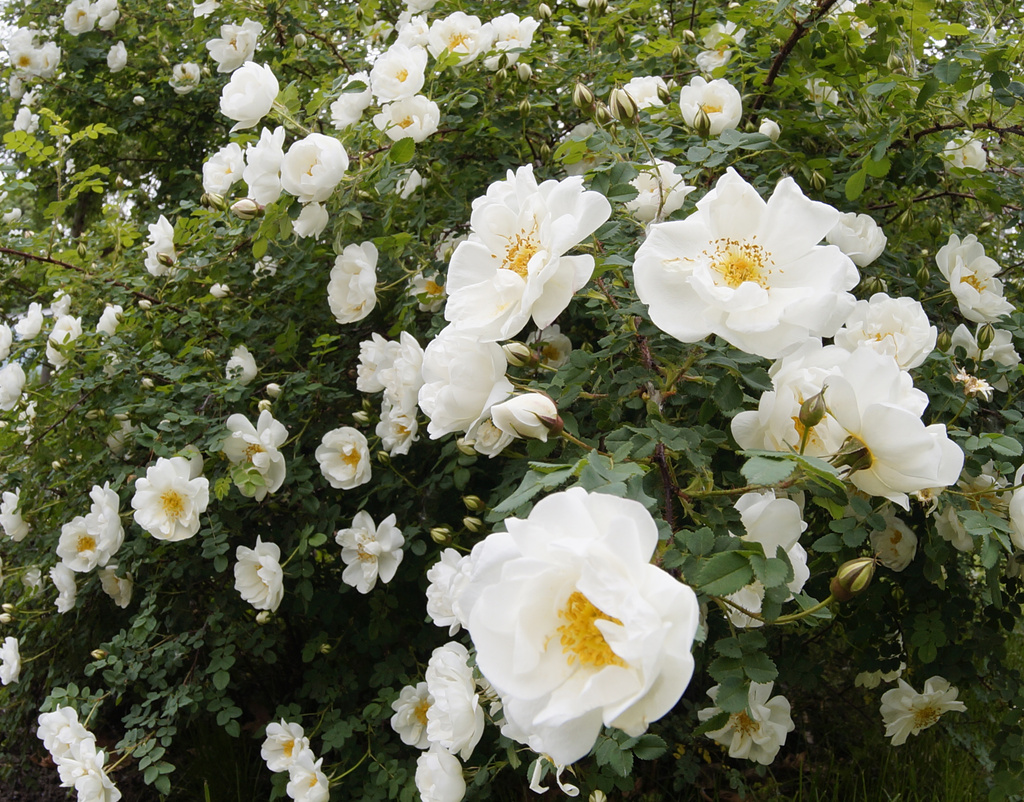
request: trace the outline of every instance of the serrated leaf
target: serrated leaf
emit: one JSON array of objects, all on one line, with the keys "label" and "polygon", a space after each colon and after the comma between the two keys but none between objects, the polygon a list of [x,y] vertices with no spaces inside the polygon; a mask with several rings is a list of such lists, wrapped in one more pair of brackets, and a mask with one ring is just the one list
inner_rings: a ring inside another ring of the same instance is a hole
[{"label": "serrated leaf", "polygon": [[773,485],[784,481],[791,476],[796,467],[795,463],[784,459],[775,459],[759,456],[753,456],[741,468],[741,473],[751,485]]},{"label": "serrated leaf", "polygon": [[847,200],[852,201],[860,197],[864,190],[866,182],[866,171],[862,169],[849,176],[845,184],[845,193]]},{"label": "serrated leaf", "polygon": [[767,588],[785,584],[792,579],[792,569],[784,560],[773,557],[769,558],[761,555],[751,555],[750,562],[755,578]]},{"label": "serrated leaf", "polygon": [[667,744],[662,738],[654,734],[648,733],[641,736],[637,742],[633,747],[633,754],[638,758],[642,760],[652,760],[661,757],[667,750]]},{"label": "serrated leaf", "polygon": [[413,156],[415,152],[415,143],[411,137],[406,137],[399,140],[392,145],[389,151],[389,157],[392,162],[399,164],[408,162]]},{"label": "serrated leaf", "polygon": [[724,596],[734,593],[749,584],[753,578],[753,571],[747,558],[738,552],[733,551],[718,554],[713,557],[704,565],[699,574],[697,584],[698,589],[709,595],[716,596]]}]

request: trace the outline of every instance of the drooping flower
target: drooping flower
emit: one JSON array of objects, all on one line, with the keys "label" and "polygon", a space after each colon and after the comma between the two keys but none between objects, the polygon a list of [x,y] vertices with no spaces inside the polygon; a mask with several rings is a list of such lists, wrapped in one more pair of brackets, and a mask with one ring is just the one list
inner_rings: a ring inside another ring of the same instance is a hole
[{"label": "drooping flower", "polygon": [[302,750],[289,768],[289,780],[286,787],[287,795],[296,802],[328,802],[330,796],[329,782],[321,767],[324,758],[316,759],[314,753],[309,749]]},{"label": "drooping flower", "polygon": [[193,537],[198,531],[201,524],[200,515],[205,512],[209,501],[209,481],[201,475],[201,461],[193,462],[180,456],[169,458],[159,458],[156,463],[148,468],[145,476],[136,480],[136,490],[131,503],[136,523],[159,540],[178,541]]},{"label": "drooping flower", "polygon": [[70,315],[62,315],[56,321],[47,341],[46,353],[48,361],[56,370],[68,364],[69,359],[58,346],[67,346],[82,335],[83,331],[80,317],[74,317]]},{"label": "drooping flower", "polygon": [[885,249],[887,238],[879,225],[868,214],[842,213],[835,225],[826,235],[827,242],[840,248],[859,267],[865,267],[877,259]]},{"label": "drooping flower", "polygon": [[227,379],[236,381],[243,386],[252,382],[256,377],[258,370],[254,357],[244,345],[239,345],[233,349],[232,354],[226,364],[225,374]]},{"label": "drooping flower", "polygon": [[[750,683],[747,709],[731,715],[725,726],[720,729],[707,732],[708,737],[729,748],[729,757],[748,759],[764,765],[771,765],[788,735],[795,727],[790,714],[791,710],[789,701],[783,696],[770,697],[775,683]],[[707,721],[722,711],[716,706],[698,711],[700,721]],[[712,701],[716,701],[720,686],[716,685],[707,692]]]},{"label": "drooping flower", "polygon": [[414,686],[406,686],[401,689],[399,697],[390,705],[395,712],[389,722],[404,744],[420,749],[427,749],[431,745],[427,735],[427,713],[434,700],[428,691],[426,682],[421,682]]},{"label": "drooping flower", "polygon": [[21,668],[21,661],[18,638],[7,636],[0,647],[0,683],[7,685],[18,682]]},{"label": "drooping flower", "polygon": [[913,530],[889,510],[882,515],[885,522],[885,529],[873,531],[870,536],[871,545],[882,565],[896,572],[900,572],[906,569],[916,554],[918,539]]},{"label": "drooping flower", "polygon": [[461,764],[457,758],[439,747],[435,747],[421,754],[417,760],[417,766],[415,774],[415,783],[422,802],[461,802],[466,792],[466,785],[463,777]]},{"label": "drooping flower", "polygon": [[885,735],[890,738],[893,746],[904,744],[910,735],[915,735],[936,723],[943,714],[952,711],[963,712],[967,709],[963,702],[957,701],[958,689],[940,676],[934,676],[926,680],[923,692],[918,693],[903,679],[898,679],[898,687],[890,690],[882,695],[880,711],[886,727]]},{"label": "drooping flower", "polygon": [[232,186],[243,177],[245,158],[240,146],[236,143],[230,143],[208,159],[203,166],[203,188],[205,192],[223,196],[227,194]]},{"label": "drooping flower", "polygon": [[404,555],[402,548],[405,541],[400,529],[395,525],[396,517],[393,513],[377,524],[365,510],[356,513],[350,528],[339,529],[334,539],[342,548],[342,558],[346,565],[342,578],[345,583],[353,587],[361,594],[370,593],[379,578],[382,583],[391,582]]},{"label": "drooping flower", "polygon": [[833,336],[850,312],[856,300],[849,292],[860,280],[855,265],[837,247],[817,245],[835,223],[839,213],[829,206],[806,198],[791,178],[782,179],[767,202],[731,168],[685,220],[652,224],[636,255],[633,270],[638,296],[649,306],[651,319],[660,329],[684,342],[696,342],[714,333],[748,353],[773,358],[786,354],[810,337]]},{"label": "drooping flower", "polygon": [[20,508],[20,488],[16,488],[14,492],[4,491],[0,505],[0,524],[6,535],[16,542],[20,542],[29,532],[32,527],[23,519]]},{"label": "drooping flower", "polygon": [[273,722],[267,725],[265,739],[261,749],[261,757],[266,763],[269,770],[276,773],[289,770],[301,753],[309,750],[310,746],[309,739],[305,737],[303,727],[299,724],[281,719],[280,723]]},{"label": "drooping flower", "polygon": [[[370,84],[370,77],[367,72],[363,71],[351,74],[342,88],[342,92],[336,100],[330,105],[331,123],[335,128],[342,129],[354,124],[360,120],[365,109],[371,104],[373,99]],[[359,83],[364,85],[363,90],[347,89],[351,85]]]},{"label": "drooping flower", "polygon": [[695,127],[698,121],[698,115],[702,112],[706,115],[709,122],[709,135],[717,136],[727,129],[735,129],[739,123],[742,115],[742,99],[738,90],[724,78],[708,81],[700,76],[694,76],[688,85],[681,88],[679,104],[683,118],[688,126]]},{"label": "drooping flower", "polygon": [[55,601],[58,613],[64,614],[74,608],[76,602],[77,588],[74,573],[63,561],[53,566],[49,572],[52,581],[59,594]]},{"label": "drooping flower", "polygon": [[14,324],[14,331],[20,340],[26,340],[34,338],[40,332],[43,321],[43,316],[41,304],[37,302],[32,302],[22,317]]},{"label": "drooping flower", "polygon": [[222,25],[220,29],[220,38],[212,39],[205,44],[212,58],[218,63],[218,73],[229,73],[235,70],[251,59],[254,54],[257,40],[264,27],[259,23],[246,18],[242,25],[228,24]]},{"label": "drooping flower", "polygon": [[103,591],[114,600],[115,604],[121,608],[127,608],[131,599],[134,585],[130,576],[119,577],[116,572],[117,566],[108,563],[108,566],[100,570],[99,575]]},{"label": "drooping flower", "polygon": [[150,274],[157,277],[165,276],[177,260],[177,256],[174,246],[174,229],[165,216],[161,215],[157,223],[148,225],[150,244],[145,249],[146,254],[145,265]]},{"label": "drooping flower", "polygon": [[310,237],[318,237],[325,229],[329,221],[329,214],[326,208],[320,203],[312,202],[305,205],[296,219],[293,223],[293,230],[296,236],[303,238]]},{"label": "drooping flower", "polygon": [[508,172],[506,179],[491,184],[485,195],[473,201],[470,238],[459,244],[451,258],[446,289],[449,295],[444,317],[465,333],[488,342],[514,337],[532,318],[539,328],[547,327],[568,305],[573,295],[589,280],[595,264],[592,255],[565,256],[566,252],[578,245],[608,219],[612,208],[603,194],[584,190],[581,177],[537,183],[530,165]]},{"label": "drooping flower", "polygon": [[352,323],[361,320],[371,313],[376,304],[376,270],[378,255],[377,249],[372,242],[368,241],[360,244],[351,244],[346,246],[341,254],[336,256],[328,285],[328,302],[337,322],[341,324]]},{"label": "drooping flower", "polygon": [[469,654],[465,646],[457,642],[451,642],[433,650],[425,675],[427,691],[433,700],[426,712],[427,723],[426,736],[431,745],[436,744],[453,754],[457,754],[462,760],[467,760],[482,736],[484,725],[484,713],[477,694],[472,670],[467,663]]},{"label": "drooping flower", "polygon": [[366,483],[371,479],[370,457],[365,436],[353,427],[340,427],[326,433],[315,452],[315,456],[320,466],[322,474],[334,488],[347,490]]},{"label": "drooping flower", "polygon": [[467,613],[480,671],[502,698],[507,733],[563,766],[589,753],[604,723],[636,737],[673,708],[690,681],[694,665],[690,651],[700,615],[694,591],[649,562],[658,541],[656,522],[639,502],[574,488],[540,500],[526,519],[506,519],[507,532],[493,533],[473,549],[474,572],[459,600]]},{"label": "drooping flower", "polygon": [[121,321],[124,311],[122,306],[115,304],[107,304],[97,323],[96,329],[97,333],[101,333],[110,336],[114,335]]},{"label": "drooping flower", "polygon": [[229,433],[222,446],[223,453],[239,470],[232,472],[236,483],[243,495],[262,501],[268,493],[275,493],[281,486],[286,476],[287,468],[285,460],[279,449],[286,442],[288,435],[287,429],[275,419],[269,410],[262,410],[255,426],[242,414],[230,415],[226,422]]},{"label": "drooping flower", "polygon": [[276,611],[283,598],[283,571],[280,565],[280,549],[275,543],[262,541],[258,535],[253,549],[240,545],[236,549],[236,562],[234,567],[235,587],[243,599],[257,609]]},{"label": "drooping flower", "polygon": [[984,247],[973,233],[962,240],[953,233],[947,243],[936,253],[936,263],[940,271],[949,283],[951,292],[957,300],[961,313],[969,320],[979,323],[994,323],[1014,310],[1013,305],[1003,296],[1003,284],[996,276],[1002,269],[991,257],[986,256]]}]

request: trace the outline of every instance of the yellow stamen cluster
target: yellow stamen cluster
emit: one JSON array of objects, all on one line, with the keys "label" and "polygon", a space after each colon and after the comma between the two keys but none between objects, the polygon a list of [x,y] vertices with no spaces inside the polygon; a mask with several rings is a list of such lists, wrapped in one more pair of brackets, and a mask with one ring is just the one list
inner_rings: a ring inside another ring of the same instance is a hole
[{"label": "yellow stamen cluster", "polygon": [[767,277],[771,271],[772,262],[769,253],[761,246],[753,242],[742,242],[726,238],[715,241],[715,251],[710,257],[711,268],[719,273],[726,285],[736,290],[743,282],[753,282],[766,289],[769,287]]},{"label": "yellow stamen cluster", "polygon": [[976,274],[970,273],[961,278],[961,283],[966,283],[980,293],[984,291],[985,287],[984,283],[980,280]]},{"label": "yellow stamen cluster", "polygon": [[259,443],[250,443],[246,448],[244,453],[247,460],[251,462],[256,454],[264,453],[265,449]]},{"label": "yellow stamen cluster", "polygon": [[929,704],[922,708],[914,710],[914,726],[918,729],[923,729],[929,727],[937,722],[941,715],[941,711],[936,708],[936,706]]},{"label": "yellow stamen cluster", "polygon": [[458,33],[450,36],[448,40],[448,50],[453,51],[458,47],[464,45],[471,36],[467,33]]},{"label": "yellow stamen cluster", "polygon": [[428,722],[427,717],[427,711],[430,707],[430,703],[428,699],[422,699],[415,707],[413,712],[416,719],[418,721],[424,726],[426,726]]},{"label": "yellow stamen cluster", "polygon": [[597,608],[580,591],[574,591],[569,597],[564,608],[559,613],[559,617],[567,622],[557,629],[562,647],[570,666],[577,663],[587,667],[600,668],[610,665],[625,667],[626,663],[613,651],[596,625],[597,620],[610,621],[621,626],[621,621],[605,614]]},{"label": "yellow stamen cluster", "polygon": [[96,547],[96,542],[95,538],[88,534],[81,534],[78,538],[76,545],[77,552],[80,553],[90,551],[94,551]]},{"label": "yellow stamen cluster", "polygon": [[699,108],[709,115],[713,113],[722,113],[722,106],[711,103],[699,103]]},{"label": "yellow stamen cluster", "polygon": [[730,717],[730,723],[735,730],[745,735],[753,735],[758,733],[760,729],[760,723],[752,720],[745,711],[734,714]]},{"label": "yellow stamen cluster", "polygon": [[170,519],[177,520],[181,518],[185,512],[185,501],[181,494],[174,490],[166,490],[160,497],[160,503],[165,515]]},{"label": "yellow stamen cluster", "polygon": [[510,238],[505,257],[500,268],[511,270],[525,279],[527,275],[530,260],[540,248],[539,244],[533,237],[532,232],[528,234],[524,230]]}]

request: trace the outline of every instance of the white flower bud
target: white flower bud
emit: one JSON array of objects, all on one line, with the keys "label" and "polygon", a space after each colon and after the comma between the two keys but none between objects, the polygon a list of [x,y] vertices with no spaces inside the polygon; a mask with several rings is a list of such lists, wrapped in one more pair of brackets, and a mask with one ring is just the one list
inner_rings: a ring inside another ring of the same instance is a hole
[{"label": "white flower bud", "polygon": [[140,106],[144,105],[146,101],[144,97],[140,95],[133,96],[133,102],[136,106]]},{"label": "white flower bud", "polygon": [[269,622],[272,613],[268,610],[262,610],[257,614],[255,619],[257,624],[262,626]]},{"label": "white flower bud", "polygon": [[141,384],[142,388],[148,390],[154,388],[154,383],[152,379],[148,377],[142,378]]},{"label": "white flower bud", "polygon": [[272,406],[271,401],[267,399],[261,399],[258,403],[258,408],[261,413],[265,411],[270,411]]},{"label": "white flower bud", "polygon": [[353,419],[356,423],[361,425],[365,425],[370,423],[370,418],[367,412],[361,410],[352,414]]},{"label": "white flower bud", "polygon": [[279,384],[275,383],[268,383],[265,388],[267,395],[271,398],[275,399],[280,396],[282,389]]},{"label": "white flower bud", "polygon": [[11,622],[12,618],[10,614],[5,612],[5,613],[0,614],[0,624],[6,624]]},{"label": "white flower bud", "polygon": [[522,63],[516,63],[516,71],[518,76],[521,81],[527,81],[532,77],[533,73],[532,69],[528,64]]},{"label": "white flower bud", "polygon": [[216,283],[210,287],[210,294],[216,298],[221,299],[230,295],[230,289],[227,284]]},{"label": "white flower bud", "polygon": [[138,307],[143,310],[149,310],[152,306],[152,302],[147,299],[140,299],[137,303]]},{"label": "white flower bud", "polygon": [[764,119],[758,129],[759,133],[769,138],[776,143],[781,133],[781,129],[778,123],[770,119]]},{"label": "white flower bud", "polygon": [[552,399],[543,393],[533,392],[513,397],[491,408],[491,415],[494,425],[501,431],[514,437],[531,438],[546,441],[549,433],[560,433],[562,426],[562,421],[558,414],[558,410]]}]

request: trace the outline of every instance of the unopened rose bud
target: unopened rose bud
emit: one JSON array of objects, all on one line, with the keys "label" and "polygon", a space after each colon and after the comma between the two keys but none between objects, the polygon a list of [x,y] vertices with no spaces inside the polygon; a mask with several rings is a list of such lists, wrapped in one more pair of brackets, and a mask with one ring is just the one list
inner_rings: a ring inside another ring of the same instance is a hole
[{"label": "unopened rose bud", "polygon": [[936,343],[936,348],[940,351],[945,353],[949,351],[952,345],[952,339],[950,334],[947,330],[943,330],[938,333]]},{"label": "unopened rose bud", "polygon": [[897,224],[902,228],[909,228],[913,226],[915,218],[912,208],[909,207],[901,213],[897,219]]},{"label": "unopened rose bud", "polygon": [[870,297],[875,294],[885,290],[884,284],[880,278],[876,276],[865,277],[860,283],[860,286],[865,296]]},{"label": "unopened rose bud", "polygon": [[469,531],[474,533],[478,533],[482,531],[484,527],[483,521],[479,518],[472,516],[467,516],[462,519],[463,526]]},{"label": "unopened rose bud", "polygon": [[607,795],[603,791],[599,790],[594,790],[590,795],[587,802],[607,802]]},{"label": "unopened rose bud", "polygon": [[508,364],[518,368],[535,364],[536,360],[536,356],[532,349],[523,343],[517,341],[513,341],[501,346]]},{"label": "unopened rose bud", "polygon": [[232,213],[238,218],[242,220],[251,220],[258,216],[263,210],[261,206],[250,198],[243,198],[232,204],[230,208]]},{"label": "unopened rose bud", "polygon": [[133,96],[133,102],[136,106],[140,106],[144,105],[146,101],[144,97],[140,95]]},{"label": "unopened rose bud", "polygon": [[852,436],[847,438],[840,450],[832,457],[831,462],[834,467],[848,467],[850,473],[867,469],[872,465],[873,459],[869,449],[858,439]]},{"label": "unopened rose bud", "polygon": [[293,36],[293,44],[296,48],[300,48],[304,47],[307,43],[307,38],[304,34],[300,33]]},{"label": "unopened rose bud", "polygon": [[682,36],[683,40],[688,44],[692,44],[696,42],[696,37],[695,32],[689,29],[683,30]]},{"label": "unopened rose bud", "polygon": [[681,61],[684,55],[684,52],[681,46],[677,44],[673,48],[671,52],[671,58],[675,61]]},{"label": "unopened rose bud", "polygon": [[992,344],[997,333],[991,323],[987,323],[978,329],[976,340],[979,350],[983,354]]},{"label": "unopened rose bud", "polygon": [[108,654],[108,652],[102,649],[98,648],[90,652],[90,656],[94,659],[99,660],[105,658]]},{"label": "unopened rose bud", "polygon": [[537,9],[537,16],[542,21],[547,21],[551,19],[553,14],[551,7],[545,3],[540,3]]},{"label": "unopened rose bud", "polygon": [[324,655],[330,654],[332,650],[332,646],[328,643],[323,643],[319,648],[319,652]]},{"label": "unopened rose bud", "polygon": [[516,63],[516,69],[517,75],[520,80],[524,82],[529,81],[533,74],[532,68],[528,64],[522,63]]},{"label": "unopened rose bud", "polygon": [[258,613],[255,618],[257,624],[262,626],[269,622],[271,617],[271,612],[268,610],[263,610]]},{"label": "unopened rose bud", "polygon": [[528,100],[524,98],[519,104],[518,108],[520,116],[527,117],[530,113],[532,109],[532,105]]},{"label": "unopened rose bud", "polygon": [[542,162],[546,162],[550,160],[552,152],[551,147],[546,143],[542,143],[539,149],[538,153],[540,158]]},{"label": "unopened rose bud", "polygon": [[820,423],[826,413],[824,397],[824,386],[821,391],[815,395],[804,400],[801,404],[798,415],[799,422],[807,429],[812,428]]},{"label": "unopened rose bud", "polygon": [[157,253],[157,261],[162,265],[168,267],[175,265],[175,258],[173,254],[161,253]]},{"label": "unopened rose bud", "polygon": [[781,129],[777,122],[770,119],[765,119],[762,122],[758,130],[759,133],[771,139],[772,141],[776,143],[781,133]]},{"label": "unopened rose bud", "polygon": [[595,96],[592,90],[582,82],[577,82],[574,87],[572,95],[572,101],[579,109],[587,110],[591,108],[595,101]]},{"label": "unopened rose bud", "polygon": [[11,614],[5,612],[0,615],[0,624],[6,624],[10,623],[13,619]]},{"label": "unopened rose bud", "polygon": [[616,87],[611,92],[609,96],[609,109],[613,117],[623,124],[630,127],[636,125],[638,111],[637,104],[627,91],[621,88]]},{"label": "unopened rose bud", "polygon": [[452,530],[446,526],[441,526],[439,527],[434,527],[430,529],[430,537],[437,545],[445,545],[451,542]]},{"label": "unopened rose bud", "polygon": [[80,258],[85,258],[88,252],[86,246],[84,242],[80,242],[77,247],[77,252]]},{"label": "unopened rose bud", "polygon": [[210,294],[216,298],[222,299],[230,295],[231,290],[228,285],[220,283],[216,283],[210,287]]},{"label": "unopened rose bud", "polygon": [[366,411],[360,410],[351,414],[354,421],[358,424],[362,425],[366,425],[370,423],[370,416]]},{"label": "unopened rose bud", "polygon": [[531,392],[513,397],[491,408],[492,421],[499,430],[515,437],[537,439],[546,442],[549,434],[561,434],[563,424],[554,401],[547,395],[537,392]]},{"label": "unopened rose bud", "polygon": [[152,302],[147,299],[141,299],[137,302],[137,306],[143,311],[148,310],[152,307]]},{"label": "unopened rose bud", "polygon": [[143,389],[149,390],[154,388],[154,383],[152,379],[148,377],[144,377],[141,381],[141,385]]},{"label": "unopened rose bud", "polygon": [[887,59],[887,66],[890,71],[897,72],[902,72],[904,69],[904,62],[895,51],[891,51]]},{"label": "unopened rose bud", "polygon": [[51,462],[51,468],[54,470],[60,470],[63,466],[63,462],[60,460],[55,460]]},{"label": "unopened rose bud", "polygon": [[672,94],[666,85],[659,84],[657,88],[657,94],[658,98],[662,103],[667,105],[671,103],[673,99]]},{"label": "unopened rose bud", "polygon": [[602,103],[596,103],[592,112],[595,122],[602,126],[608,125],[612,119],[611,115],[607,107]]},{"label": "unopened rose bud", "polygon": [[478,512],[485,507],[484,502],[478,496],[472,495],[462,497],[462,500],[467,510],[474,512]]},{"label": "unopened rose bud", "polygon": [[813,189],[818,192],[822,192],[827,188],[828,184],[827,179],[818,170],[813,170],[811,177],[811,184]]},{"label": "unopened rose bud", "polygon": [[507,69],[509,65],[509,61],[507,53],[503,52],[499,55],[497,63],[499,70],[506,70],[506,78],[507,76]]},{"label": "unopened rose bud", "polygon": [[607,8],[607,0],[591,0],[587,7],[591,14],[598,15],[604,12]]},{"label": "unopened rose bud", "polygon": [[922,264],[915,274],[915,281],[919,287],[925,287],[928,283],[930,279],[930,270],[926,264]]},{"label": "unopened rose bud", "polygon": [[261,399],[258,403],[258,410],[261,412],[270,411],[272,407],[271,401],[267,399]]},{"label": "unopened rose bud", "polygon": [[696,133],[703,138],[707,138],[710,134],[711,128],[711,124],[710,117],[704,109],[700,108],[694,117],[693,128]]},{"label": "unopened rose bud", "polygon": [[874,558],[863,557],[848,561],[841,565],[830,583],[830,592],[839,601],[848,601],[865,590],[869,585],[874,575],[876,562]]},{"label": "unopened rose bud", "polygon": [[391,457],[388,451],[380,450],[376,452],[376,457],[379,463],[383,465],[389,465],[391,461]]},{"label": "unopened rose bud", "polygon": [[15,606],[10,603],[5,603],[0,607],[5,613],[10,613],[15,610]]},{"label": "unopened rose bud", "polygon": [[456,439],[456,448],[463,454],[469,456],[475,456],[477,453],[473,446],[474,441],[467,440],[466,438],[460,437]]},{"label": "unopened rose bud", "polygon": [[265,388],[265,391],[270,398],[275,399],[279,397],[282,391],[282,389],[280,385],[276,383],[268,383]]},{"label": "unopened rose bud", "polygon": [[212,349],[206,348],[202,352],[202,357],[203,361],[211,364],[217,361],[217,355]]},{"label": "unopened rose bud", "polygon": [[505,68],[499,68],[495,73],[495,77],[498,82],[503,82],[507,80],[509,76],[508,70]]}]

